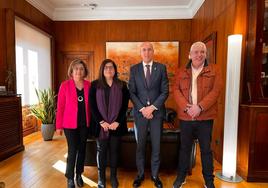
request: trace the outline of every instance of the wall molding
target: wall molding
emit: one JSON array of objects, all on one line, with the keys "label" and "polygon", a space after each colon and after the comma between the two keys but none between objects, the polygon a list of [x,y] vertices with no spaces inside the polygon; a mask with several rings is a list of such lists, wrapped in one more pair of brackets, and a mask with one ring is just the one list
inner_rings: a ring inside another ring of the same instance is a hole
[{"label": "wall molding", "polygon": [[28,2],[50,18],[55,21],[65,21],[88,20],[150,20],[173,19],[192,19],[193,17],[201,6],[205,0],[191,0],[188,5],[176,6],[138,6],[106,7],[98,7],[94,8],[88,7],[57,7],[48,1],[38,0],[25,0]]}]

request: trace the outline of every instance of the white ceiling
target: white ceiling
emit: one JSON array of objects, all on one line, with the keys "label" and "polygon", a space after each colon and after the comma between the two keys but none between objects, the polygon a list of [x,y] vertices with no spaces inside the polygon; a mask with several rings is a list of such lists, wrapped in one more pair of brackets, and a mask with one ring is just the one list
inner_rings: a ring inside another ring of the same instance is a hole
[{"label": "white ceiling", "polygon": [[[26,0],[31,4],[49,17],[53,20],[120,20],[131,20],[164,19],[190,19],[194,16],[197,11],[201,6],[205,0]],[[96,4],[97,6],[92,6],[92,4]]]}]

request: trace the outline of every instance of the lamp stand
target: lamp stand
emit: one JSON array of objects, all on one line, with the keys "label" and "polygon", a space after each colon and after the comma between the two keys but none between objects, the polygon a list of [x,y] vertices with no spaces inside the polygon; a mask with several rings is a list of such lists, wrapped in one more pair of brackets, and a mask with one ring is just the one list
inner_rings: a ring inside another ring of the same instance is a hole
[{"label": "lamp stand", "polygon": [[234,176],[228,177],[225,176],[221,173],[223,172],[216,172],[216,174],[215,174],[217,178],[221,179],[221,180],[232,183],[238,183],[242,181],[244,180],[238,175],[237,174],[233,177]]}]

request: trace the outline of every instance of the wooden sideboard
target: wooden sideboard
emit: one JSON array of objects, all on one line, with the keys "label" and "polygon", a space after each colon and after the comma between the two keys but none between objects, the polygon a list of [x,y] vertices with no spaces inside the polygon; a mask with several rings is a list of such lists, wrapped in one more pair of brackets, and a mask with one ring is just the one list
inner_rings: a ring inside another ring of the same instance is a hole
[{"label": "wooden sideboard", "polygon": [[23,140],[22,127],[22,118],[21,97],[19,96],[0,96],[0,161],[11,156],[12,155],[20,151],[24,150]]},{"label": "wooden sideboard", "polygon": [[238,174],[242,176],[246,181],[253,181],[268,182],[268,162],[267,158],[268,154],[268,106],[262,105],[240,105],[239,121],[238,134],[237,162],[237,168]]}]

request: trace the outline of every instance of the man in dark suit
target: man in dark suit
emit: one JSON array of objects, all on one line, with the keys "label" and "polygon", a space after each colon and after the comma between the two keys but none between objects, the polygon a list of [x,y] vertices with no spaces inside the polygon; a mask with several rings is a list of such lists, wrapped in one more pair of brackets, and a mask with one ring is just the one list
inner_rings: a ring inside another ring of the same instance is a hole
[{"label": "man in dark suit", "polygon": [[169,90],[167,73],[165,65],[153,61],[153,57],[154,53],[153,45],[149,42],[145,42],[141,44],[140,54],[141,52],[142,62],[131,67],[130,71],[130,75],[129,86],[130,96],[134,106],[134,111],[135,133],[137,146],[136,151],[136,162],[138,173],[136,178],[133,183],[133,187],[139,187],[144,179],[145,154],[146,142],[148,130],[150,131],[151,143],[152,147],[151,160],[151,178],[157,188],[162,188],[162,183],[158,176],[158,174],[160,163],[160,142],[161,134],[163,123],[163,119],[165,112],[165,108],[164,103],[168,96]]}]

